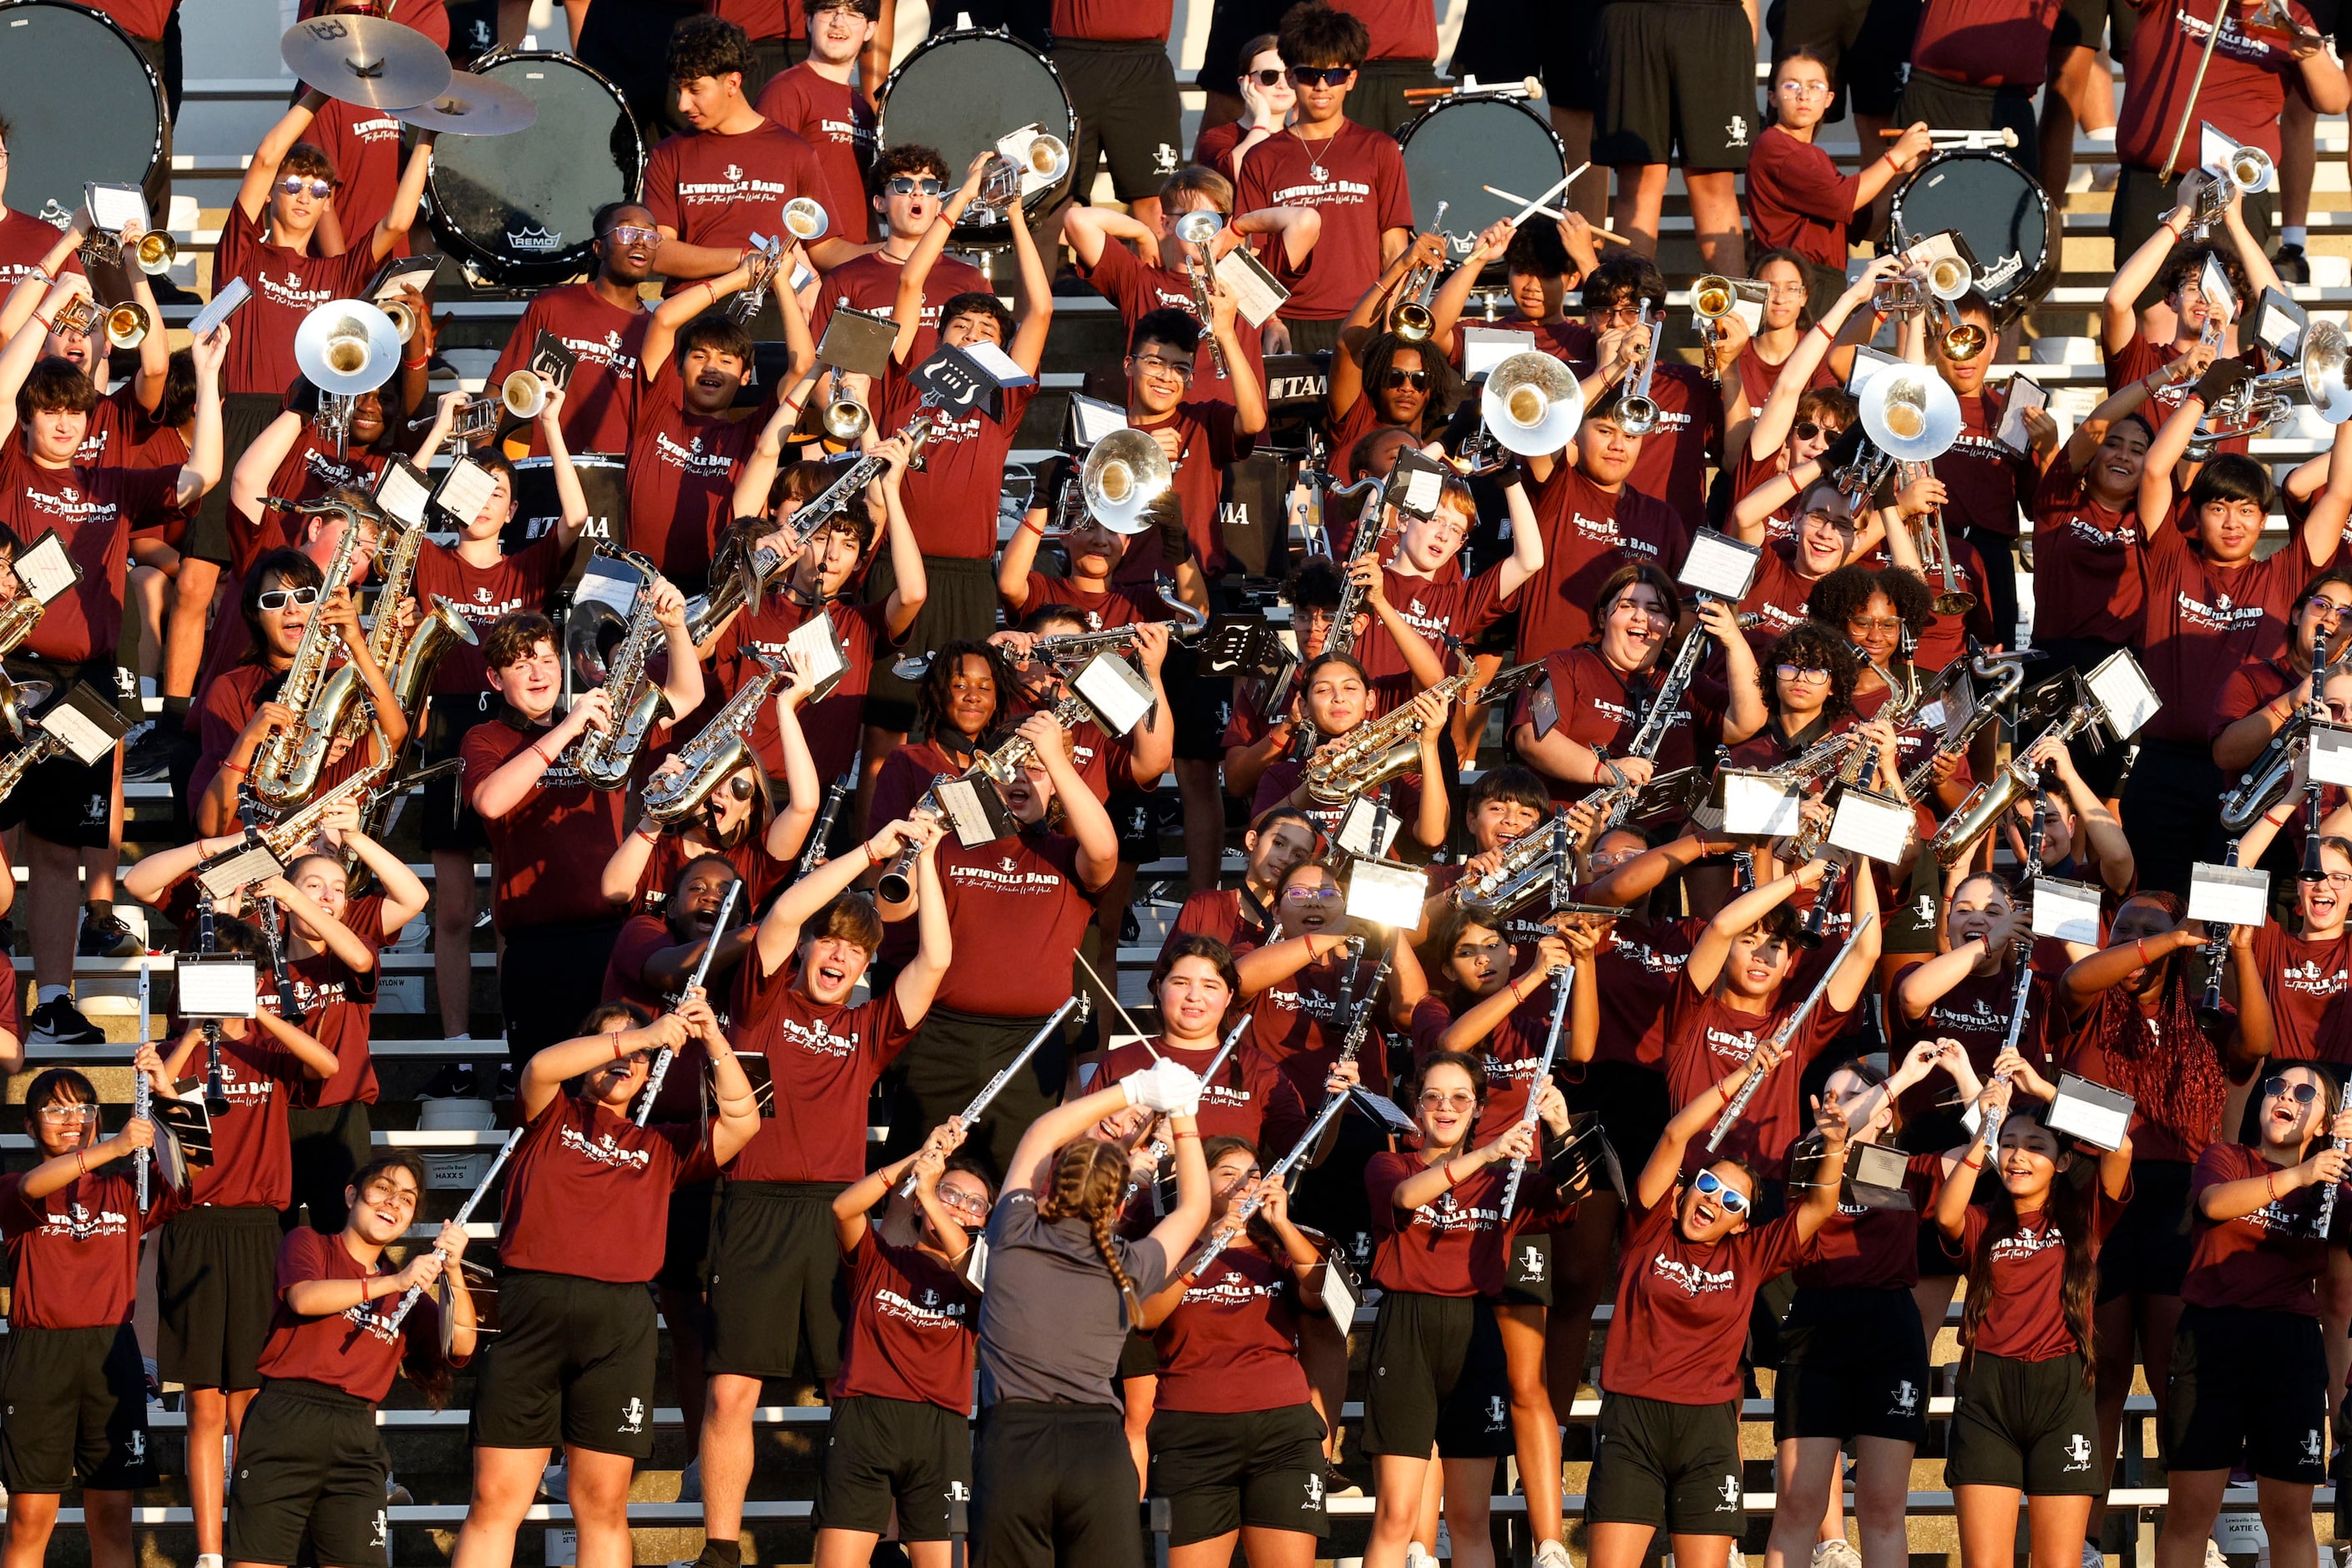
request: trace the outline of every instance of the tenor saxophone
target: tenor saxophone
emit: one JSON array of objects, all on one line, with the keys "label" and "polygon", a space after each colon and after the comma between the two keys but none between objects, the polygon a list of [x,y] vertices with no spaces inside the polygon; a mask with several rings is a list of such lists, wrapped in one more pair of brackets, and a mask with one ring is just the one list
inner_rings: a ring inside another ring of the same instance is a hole
[{"label": "tenor saxophone", "polygon": [[341,512],[347,521],[325,574],[320,593],[276,700],[297,715],[294,727],[271,733],[256,752],[245,783],[253,798],[271,810],[285,811],[303,801],[316,787],[342,715],[324,704],[330,673],[327,664],[340,636],[324,618],[325,602],[350,582],[362,530],[358,510],[341,502],[322,503],[320,509]]},{"label": "tenor saxophone", "polygon": [[[401,530],[388,551],[381,555],[381,582],[373,621],[365,644],[379,670],[391,672],[410,638],[403,626],[398,605],[409,596],[425,531],[420,527]],[[375,717],[356,661],[347,661],[327,673],[313,706],[324,716],[319,721],[334,741],[357,745]]]},{"label": "tenor saxophone", "polygon": [[[1420,721],[1409,701],[1377,720],[1360,725],[1332,750],[1310,757],[1304,773],[1310,798],[1326,805],[1338,805],[1410,771],[1418,763]],[[1480,680],[1475,669],[1449,677],[1430,689],[1455,700]]]},{"label": "tenor saxophone", "polygon": [[611,702],[613,727],[588,731],[575,744],[575,762],[583,778],[594,787],[607,790],[625,788],[637,758],[665,704],[660,688],[647,674],[648,660],[663,633],[654,609],[653,585],[659,574],[650,560],[641,554],[598,545],[596,554],[625,560],[639,570],[644,579],[631,611],[625,633],[609,665],[604,688]]},{"label": "tenor saxophone", "polygon": [[785,664],[754,647],[751,651],[762,668],[738,690],[698,734],[674,754],[686,764],[678,773],[656,775],[646,784],[643,802],[647,814],[664,824],[676,823],[695,813],[719,786],[749,760],[755,760],[750,741],[760,709],[779,679],[790,673]]},{"label": "tenor saxophone", "polygon": [[[0,611],[0,656],[7,655],[22,644],[38,623],[45,610],[43,602],[22,591]],[[0,672],[0,734],[21,742],[28,738],[30,694],[14,679]]]}]

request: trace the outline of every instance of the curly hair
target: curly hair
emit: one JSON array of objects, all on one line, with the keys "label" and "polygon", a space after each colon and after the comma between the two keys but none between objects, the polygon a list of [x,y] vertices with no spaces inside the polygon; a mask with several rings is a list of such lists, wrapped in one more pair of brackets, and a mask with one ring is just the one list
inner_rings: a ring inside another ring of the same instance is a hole
[{"label": "curly hair", "polygon": [[916,730],[926,738],[936,737],[950,705],[953,680],[966,657],[978,657],[986,665],[996,690],[996,700],[982,728],[984,734],[1004,720],[1015,682],[1002,653],[993,644],[968,639],[955,639],[941,645],[934,655],[916,692]]},{"label": "curly hair", "polygon": [[757,59],[742,26],[715,15],[688,16],[677,22],[670,37],[667,58],[668,78],[673,84],[684,84],[706,78],[716,79],[730,73],[747,77],[757,70]]},{"label": "curly hair", "polygon": [[1116,1145],[1081,1137],[1056,1152],[1045,1186],[1036,1198],[1039,1219],[1050,1223],[1066,1218],[1083,1221],[1090,1230],[1095,1249],[1118,1287],[1130,1321],[1139,1310],[1139,1300],[1133,1282],[1119,1259],[1115,1244],[1115,1226],[1129,1173],[1124,1152]]},{"label": "curly hair", "polygon": [[929,175],[946,183],[950,173],[944,154],[936,149],[923,143],[908,142],[892,147],[877,157],[866,176],[866,193],[869,198],[878,197],[884,194],[889,180],[903,175],[917,177]]},{"label": "curly hair", "polygon": [[1861,615],[1874,595],[1884,595],[1904,624],[1915,637],[1924,632],[1932,617],[1933,597],[1918,575],[1894,565],[1879,569],[1850,564],[1832,571],[1819,581],[1809,594],[1806,607],[1809,617],[1842,637],[1848,621]]},{"label": "curly hair", "polygon": [[1831,676],[1831,687],[1822,715],[1832,722],[1851,713],[1858,672],[1856,659],[1842,631],[1832,633],[1817,623],[1808,620],[1790,628],[1768,648],[1758,663],[1767,678],[1762,680],[1767,706],[1776,717],[1780,711],[1778,683],[1768,673],[1779,663],[1788,662],[1806,668],[1826,669]]}]

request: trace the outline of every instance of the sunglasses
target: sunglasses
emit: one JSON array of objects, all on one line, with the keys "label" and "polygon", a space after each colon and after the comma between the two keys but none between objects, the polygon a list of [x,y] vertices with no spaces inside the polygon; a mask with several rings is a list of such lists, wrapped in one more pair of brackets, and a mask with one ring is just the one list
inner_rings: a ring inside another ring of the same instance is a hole
[{"label": "sunglasses", "polygon": [[1282,68],[1254,69],[1244,73],[1244,80],[1254,80],[1262,87],[1270,88],[1282,82],[1286,73]]},{"label": "sunglasses", "polygon": [[888,181],[886,187],[891,194],[904,195],[919,192],[927,195],[937,196],[942,189],[942,182],[935,177],[896,176]]},{"label": "sunglasses", "polygon": [[1383,384],[1386,389],[1394,390],[1409,386],[1417,391],[1426,391],[1431,382],[1427,371],[1407,371],[1391,367],[1385,374]]},{"label": "sunglasses", "polygon": [[631,225],[615,226],[608,232],[607,238],[614,244],[625,247],[634,244],[657,244],[661,237],[657,228]]},{"label": "sunglasses", "polygon": [[2282,1076],[2274,1076],[2264,1079],[2263,1091],[2266,1098],[2292,1098],[2296,1103],[2305,1105],[2313,1103],[2318,1097],[2317,1087],[2308,1082],[2292,1082]]},{"label": "sunglasses", "polygon": [[257,605],[260,609],[273,611],[281,610],[290,605],[307,607],[316,604],[320,597],[320,590],[312,585],[289,589],[269,590],[260,593],[257,597]]},{"label": "sunglasses", "polygon": [[1751,1206],[1750,1200],[1738,1190],[1725,1183],[1711,1171],[1700,1171],[1694,1179],[1693,1187],[1701,1195],[1716,1198],[1727,1213],[1735,1217],[1748,1215]]},{"label": "sunglasses", "polygon": [[278,190],[290,196],[300,195],[306,190],[316,199],[324,200],[331,196],[334,187],[331,182],[314,178],[307,179],[298,175],[288,175],[278,182]]},{"label": "sunglasses", "polygon": [[1341,85],[1355,75],[1355,67],[1337,67],[1322,68],[1299,67],[1288,68],[1288,74],[1295,84],[1301,87],[1328,86]]},{"label": "sunglasses", "polygon": [[747,801],[753,795],[753,783],[749,778],[738,776],[729,781],[728,791],[733,798],[739,801]]},{"label": "sunglasses", "polygon": [[1836,439],[1843,432],[1838,428],[1809,420],[1800,420],[1792,427],[1792,434],[1799,441],[1811,441],[1817,438]]}]

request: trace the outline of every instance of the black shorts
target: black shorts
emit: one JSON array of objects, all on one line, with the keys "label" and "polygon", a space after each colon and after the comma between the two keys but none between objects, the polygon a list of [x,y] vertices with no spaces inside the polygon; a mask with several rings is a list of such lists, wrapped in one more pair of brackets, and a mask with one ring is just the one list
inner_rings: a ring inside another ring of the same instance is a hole
[{"label": "black shorts", "polygon": [[270,1207],[203,1205],[176,1215],[163,1226],[156,1252],[159,1306],[158,1371],[162,1379],[198,1389],[248,1390],[260,1387],[257,1363],[276,1306],[276,1258],[282,1238],[278,1212]]},{"label": "black shorts", "polygon": [[2315,1486],[2327,1479],[2326,1438],[2329,1404],[2323,1338],[2317,1318],[2292,1311],[2185,1306],[2172,1344],[2167,1417],[2168,1467],[2175,1471],[2225,1470],[2245,1461],[2259,1479]]},{"label": "black shorts", "polygon": [[328,1107],[289,1109],[288,1117],[290,1146],[293,1203],[281,1215],[281,1228],[289,1232],[306,1217],[310,1227],[326,1234],[341,1233],[349,1216],[344,1193],[357,1169],[373,1157],[371,1120],[367,1104],[354,1101]]},{"label": "black shorts", "polygon": [[2063,0],[2049,47],[2053,61],[2066,51],[2078,47],[2095,50],[2106,40],[2116,59],[2127,58],[2138,15],[2130,0]]},{"label": "black shorts", "polygon": [[830,1205],[847,1184],[729,1181],[711,1226],[705,1358],[707,1372],[747,1376],[832,1378],[839,1372],[845,1275]]},{"label": "black shorts", "polygon": [[[927,594],[903,644],[909,649],[936,649],[951,640],[985,640],[997,629],[998,605],[992,559],[923,556]],[[912,727],[916,687],[891,672],[887,660],[877,660],[870,673],[868,690],[864,706],[864,723],[881,730],[904,732]],[[887,551],[880,552],[867,575],[866,601],[877,604],[886,601],[897,581]]]},{"label": "black shorts", "polygon": [[1150,1495],[1168,1499],[1171,1511],[1170,1547],[1211,1540],[1244,1528],[1292,1531],[1321,1538],[1328,1534],[1324,1498],[1324,1423],[1311,1405],[1303,1404],[1272,1410],[1219,1414],[1156,1410],[1149,1426]]},{"label": "black shorts", "polygon": [[1139,866],[1158,858],[1160,837],[1159,816],[1155,808],[1154,793],[1124,786],[1114,786],[1105,805],[1118,838],[1118,860],[1128,866]]},{"label": "black shorts", "polygon": [[1234,695],[1233,678],[1202,675],[1198,653],[1191,647],[1171,647],[1162,671],[1163,685],[1168,693],[1173,724],[1173,756],[1182,760],[1222,762],[1223,731],[1230,719]]},{"label": "black shorts", "polygon": [[1291,0],[1213,0],[1209,34],[1195,84],[1206,90],[1238,98],[1238,77],[1247,62],[1239,54],[1244,45],[1261,35],[1276,33]]},{"label": "black shorts", "polygon": [[622,924],[616,921],[535,926],[503,931],[504,946],[499,957],[499,995],[509,1061],[520,1068],[540,1049],[574,1037],[593,998],[602,994],[603,976]]},{"label": "black shorts", "polygon": [[1116,1374],[1121,1383],[1158,1377],[1159,1364],[1156,1344],[1150,1335],[1130,1330],[1123,1342]]},{"label": "black shorts", "polygon": [[1910,73],[1895,116],[1897,124],[1924,122],[1939,130],[1989,131],[2010,130],[2016,133],[2020,151],[2036,145],[2035,89],[2012,87],[1982,88],[1952,80],[1915,69]]},{"label": "black shorts", "polygon": [[1925,1436],[1928,1377],[1927,1343],[1911,1294],[1904,1289],[1800,1288],[1779,1332],[1782,1375],[1775,1389],[1774,1439],[1881,1437],[1917,1445]]},{"label": "black shorts", "polygon": [[1449,67],[1456,78],[1474,74],[1483,82],[1514,82],[1532,72],[1542,79],[1547,102],[1553,107],[1589,111],[1598,103],[1593,62],[1597,0],[1469,0]]},{"label": "black shorts", "polygon": [[[933,1006],[898,1062],[900,1080],[891,1110],[885,1163],[915,1152],[931,1129],[961,1113],[976,1093],[1017,1056],[1045,1021],[1045,1017],[1000,1019]],[[964,1151],[987,1163],[999,1182],[1024,1132],[1037,1117],[1059,1103],[1066,1075],[1068,1024],[1057,1037],[1049,1039],[1001,1091],[969,1133]]]},{"label": "black shorts", "polygon": [[1433,88],[1442,85],[1431,59],[1389,58],[1362,62],[1343,105],[1348,120],[1392,136],[1427,106],[1404,96],[1408,89]]},{"label": "black shorts", "polygon": [[884,1533],[896,1510],[900,1539],[911,1542],[944,1541],[954,1533],[953,1503],[970,1499],[972,1472],[971,1422],[967,1415],[929,1403],[855,1394],[835,1396],[813,1519],[814,1529]]},{"label": "black shorts", "polygon": [[[454,851],[475,856],[486,855],[489,846],[485,825],[467,802],[461,771],[429,780],[422,788],[420,836],[425,852]],[[459,755],[467,732],[493,715],[502,700],[487,691],[473,697],[458,694],[436,694],[430,701],[425,730],[425,758],[427,764]]]},{"label": "black shorts", "polygon": [[146,1416],[146,1383],[140,1346],[130,1324],[70,1330],[14,1327],[6,1337],[4,1372],[0,1372],[0,1479],[11,1493],[58,1495],[79,1485],[86,1489],[125,1491],[154,1483]]},{"label": "black shorts", "polygon": [[1521,1232],[1513,1237],[1502,1290],[1496,1299],[1499,1305],[1549,1307],[1553,1303],[1553,1235],[1549,1232]]},{"label": "black shorts", "polygon": [[1119,1410],[1116,1406],[1003,1400],[982,1409],[975,1447],[970,1560],[996,1568],[1056,1568],[1057,1563],[1084,1564],[1088,1568],[1143,1568],[1143,1539],[1137,1518],[1139,1486]]},{"label": "black shorts", "polygon": [[1426,1458],[1433,1442],[1443,1458],[1502,1458],[1515,1451],[1508,1405],[1508,1374],[1500,1332],[1488,1302],[1474,1297],[1444,1297],[1390,1289],[1383,1294],[1377,1309],[1369,1359],[1371,1374],[1360,1447],[1364,1453]]},{"label": "black shorts", "polygon": [[2131,1168],[2132,1194],[2099,1252],[2097,1300],[2102,1303],[2126,1295],[2179,1296],[2194,1250],[2187,1216],[2191,1167],[2188,1163],[2135,1159]]},{"label": "black shorts", "polygon": [[1948,1485],[1992,1485],[2021,1490],[2028,1496],[2100,1496],[2105,1489],[2097,1452],[2095,1406],[2082,1357],[2077,1352],[2039,1363],[1973,1352],[1963,1359],[1946,1469]]},{"label": "black shorts", "polygon": [[1744,1489],[1738,1443],[1738,1401],[1692,1406],[1611,1392],[1604,1396],[1596,1431],[1596,1454],[1586,1493],[1586,1521],[1649,1525],[1676,1535],[1739,1536],[1745,1533]]},{"label": "black shorts", "polygon": [[1163,40],[1105,41],[1058,39],[1049,58],[1058,70],[1078,121],[1078,139],[1072,150],[1075,200],[1090,204],[1098,161],[1108,159],[1117,200],[1125,203],[1157,197],[1162,183],[1184,160],[1181,130],[1181,106],[1173,66]]},{"label": "black shorts", "polygon": [[500,1327],[480,1361],[468,1439],[474,1446],[530,1449],[569,1446],[644,1460],[652,1454],[651,1406],[656,1373],[656,1331],[655,1301],[646,1285],[509,1269],[500,1279]]},{"label": "black shorts", "polygon": [[[237,459],[286,407],[282,395],[277,393],[232,393],[222,395],[223,476],[233,473]],[[184,558],[210,562],[225,568],[231,561],[230,485],[224,480],[208,490],[190,521],[181,547]],[[236,527],[250,526],[239,518]]]},{"label": "black shorts", "polygon": [[386,1482],[392,1467],[370,1403],[338,1388],[309,1381],[270,1379],[247,1413],[236,1455],[236,1469],[229,1495],[227,1542],[229,1561],[295,1563],[307,1537],[320,1563],[341,1565],[368,1563],[382,1558],[386,1547]]},{"label": "black shorts", "polygon": [[1811,49],[1823,60],[1835,94],[1823,121],[1832,122],[1843,119],[1849,100],[1857,114],[1879,118],[1893,117],[1924,0],[1777,0],[1766,12],[1766,25],[1773,38],[1772,57],[1779,59],[1799,46]]},{"label": "black shorts", "polygon": [[675,1188],[669,1199],[664,1260],[656,1282],[663,1289],[699,1294],[707,1289],[711,1239],[719,1195],[717,1183],[703,1183]]},{"label": "black shorts", "polygon": [[1586,1066],[1584,1082],[1577,1096],[1578,1108],[1596,1111],[1612,1147],[1624,1169],[1638,1171],[1645,1164],[1673,1112],[1664,1073],[1634,1063],[1596,1062]]},{"label": "black shorts", "polygon": [[[112,841],[114,822],[113,790],[121,750],[87,765],[66,754],[33,765],[0,805],[0,830],[22,825],[32,836],[52,844],[79,848],[105,847]],[[110,656],[77,665],[16,658],[7,661],[11,678],[46,680],[61,695],[79,681],[111,701],[121,700],[121,671]]]},{"label": "black shorts", "polygon": [[1621,0],[1603,8],[1599,20],[1601,100],[1596,110],[1592,161],[1599,165],[1622,167],[1677,163],[1692,173],[1744,171],[1754,137],[1760,129],[1754,74],[1755,48],[1744,9],[1723,0]]}]

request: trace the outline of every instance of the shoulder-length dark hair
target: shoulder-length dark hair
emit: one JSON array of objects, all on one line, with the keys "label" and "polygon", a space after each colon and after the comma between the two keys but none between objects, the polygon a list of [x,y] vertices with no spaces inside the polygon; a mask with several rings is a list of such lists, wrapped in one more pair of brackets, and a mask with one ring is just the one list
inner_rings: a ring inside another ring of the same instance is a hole
[{"label": "shoulder-length dark hair", "polygon": [[[2096,1286],[2096,1258],[2091,1228],[2091,1199],[2087,1185],[2073,1179],[2071,1170],[2054,1173],[2047,1202],[2051,1218],[2063,1236],[2065,1255],[2060,1289],[2060,1307],[2082,1358],[2084,1386],[2089,1386],[2094,1362],[2093,1328]],[[1996,1180],[1979,1190],[1989,1214],[1987,1226],[1967,1275],[1960,1337],[1964,1346],[1973,1347],[1993,1294],[1991,1258],[2000,1243],[2017,1234],[2021,1220],[2005,1185]],[[2046,1126],[2046,1108],[2036,1103],[2012,1110],[2005,1125]],[[2090,1180],[2099,1179],[2094,1169]]]},{"label": "shoulder-length dark hair", "polygon": [[936,651],[916,691],[916,732],[926,739],[935,738],[950,700],[953,679],[965,656],[980,658],[986,664],[993,679],[997,700],[981,731],[983,735],[1005,721],[1014,688],[1013,676],[1000,649],[989,642],[959,638],[944,644]]}]

